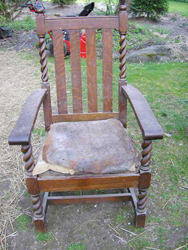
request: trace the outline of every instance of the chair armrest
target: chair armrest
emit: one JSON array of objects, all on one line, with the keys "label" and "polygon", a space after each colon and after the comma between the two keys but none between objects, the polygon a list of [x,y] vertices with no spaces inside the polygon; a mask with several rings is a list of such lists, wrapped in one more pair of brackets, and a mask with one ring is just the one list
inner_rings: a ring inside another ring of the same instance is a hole
[{"label": "chair armrest", "polygon": [[163,137],[163,130],[157,120],[154,116],[151,109],[148,104],[146,100],[139,90],[134,87],[130,85],[126,85],[128,86],[123,86],[122,89],[123,94],[127,97],[132,107],[143,135],[143,139],[146,140],[162,139]]},{"label": "chair armrest", "polygon": [[46,95],[47,91],[46,89],[39,89],[37,90],[36,90],[29,96],[24,105],[18,120],[13,130],[8,139],[9,146],[10,145],[26,145],[30,144],[31,133],[33,129],[40,107]]}]

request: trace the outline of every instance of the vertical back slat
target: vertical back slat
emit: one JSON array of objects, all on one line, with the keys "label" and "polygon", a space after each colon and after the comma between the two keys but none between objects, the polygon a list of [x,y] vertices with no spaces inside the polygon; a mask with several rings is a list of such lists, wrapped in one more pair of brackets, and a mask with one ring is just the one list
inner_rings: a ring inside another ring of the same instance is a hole
[{"label": "vertical back slat", "polygon": [[53,34],[53,44],[54,50],[55,64],[56,84],[57,93],[58,113],[60,114],[67,113],[67,99],[66,86],[65,69],[64,54],[63,37],[63,33],[60,29],[60,31],[54,31]]},{"label": "vertical back slat", "polygon": [[103,111],[106,112],[112,112],[112,97],[113,71],[113,36],[112,29],[103,29],[102,37],[103,49]]},{"label": "vertical back slat", "polygon": [[79,30],[70,30],[70,34],[71,50],[71,63],[72,81],[72,88],[73,106],[73,113],[81,113],[83,112],[82,103],[82,93],[81,74],[81,70],[80,51],[80,34]]},{"label": "vertical back slat", "polygon": [[86,39],[87,63],[87,74],[88,92],[88,111],[89,113],[94,112],[98,112],[97,103],[97,74],[96,55],[96,47],[95,30],[91,29],[90,30],[86,30]]}]

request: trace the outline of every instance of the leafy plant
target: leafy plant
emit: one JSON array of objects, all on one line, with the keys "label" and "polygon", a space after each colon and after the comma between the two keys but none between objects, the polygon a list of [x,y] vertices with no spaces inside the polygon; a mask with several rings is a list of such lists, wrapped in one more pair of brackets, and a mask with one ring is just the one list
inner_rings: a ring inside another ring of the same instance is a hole
[{"label": "leafy plant", "polygon": [[4,16],[5,18],[13,20],[18,17],[21,13],[22,10],[21,5],[26,3],[30,1],[28,0],[1,0],[0,3],[0,15]]},{"label": "leafy plant", "polygon": [[106,15],[115,15],[117,13],[118,9],[119,4],[118,6],[119,1],[117,0],[106,0],[102,1],[103,3],[104,9],[101,10],[100,8],[100,10],[98,9],[99,14]]},{"label": "leafy plant", "polygon": [[162,14],[166,13],[168,10],[168,1],[166,0],[149,0],[151,1],[145,0],[132,0],[132,2],[131,9],[134,15],[139,16],[145,16],[146,14],[147,18],[157,19],[155,18],[157,18]]}]

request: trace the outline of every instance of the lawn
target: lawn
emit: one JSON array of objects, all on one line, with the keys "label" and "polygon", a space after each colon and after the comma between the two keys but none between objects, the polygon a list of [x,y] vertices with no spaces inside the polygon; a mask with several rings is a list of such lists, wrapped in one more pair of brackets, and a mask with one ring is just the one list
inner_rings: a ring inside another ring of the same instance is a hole
[{"label": "lawn", "polygon": [[185,17],[188,17],[188,3],[178,2],[173,1],[169,1],[169,10],[167,10],[171,13],[178,13]]},{"label": "lawn", "polygon": [[[146,229],[135,229],[133,221],[134,214],[128,205],[119,204],[99,205],[96,207],[92,205],[73,205],[70,210],[58,206],[51,208],[53,212],[48,214],[49,228],[49,233],[43,236],[39,235],[35,235],[30,222],[26,217],[20,217],[16,222],[15,227],[18,232],[18,236],[14,238],[13,243],[19,250],[19,246],[25,244],[26,249],[30,249],[31,242],[35,241],[35,245],[36,249],[58,249],[59,244],[63,244],[65,250],[75,249],[82,249],[87,250],[100,249],[102,250],[113,249],[119,250],[130,249],[138,250],[143,249],[175,249],[188,243],[187,226],[187,207],[188,197],[187,193],[188,159],[186,153],[188,147],[187,124],[187,117],[186,113],[188,108],[187,87],[187,64],[170,62],[161,64],[157,63],[137,64],[129,64],[127,70],[129,83],[140,89],[143,93],[148,101],[155,115],[161,124],[166,135],[162,141],[154,142],[154,146],[151,166],[153,174],[152,181],[152,185],[149,192],[148,210],[149,212]],[[135,118],[129,105],[128,119],[128,128],[139,148],[141,141],[141,135]],[[31,66],[39,69],[38,58],[24,53],[16,57],[18,62],[26,65],[32,75]],[[117,110],[118,68],[118,62],[114,62],[114,81],[113,85],[114,93],[114,110]],[[82,70],[83,93],[85,105],[84,108],[87,112],[86,66],[85,60],[82,60]],[[99,107],[102,108],[102,63],[99,58],[97,63],[99,68],[98,79]],[[52,94],[55,96],[54,59],[49,57],[49,71]],[[71,111],[71,94],[70,73],[68,72],[67,83],[69,98],[69,108]],[[126,243],[124,243],[113,236],[114,232],[108,224],[112,225]],[[44,136],[39,127],[34,129],[34,137]],[[29,79],[26,85],[23,80],[23,88],[29,95]],[[136,236],[131,235],[124,232],[119,228],[124,228],[136,234]],[[70,58],[66,59],[66,71],[70,70]],[[32,76],[35,80],[40,78],[39,71]],[[100,235],[106,235],[103,240]],[[26,207],[30,207],[29,201]],[[23,200],[28,199],[26,195]],[[95,241],[92,240],[95,234]],[[63,219],[63,223],[58,222]],[[186,249],[185,246],[180,249]],[[53,96],[52,101],[55,103]],[[19,104],[19,97],[17,101]],[[29,236],[30,241],[27,240]]]}]

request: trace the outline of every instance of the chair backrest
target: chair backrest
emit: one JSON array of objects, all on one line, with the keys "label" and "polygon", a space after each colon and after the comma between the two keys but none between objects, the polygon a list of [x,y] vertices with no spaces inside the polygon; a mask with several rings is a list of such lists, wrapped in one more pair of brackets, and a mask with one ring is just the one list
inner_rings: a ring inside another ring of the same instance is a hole
[{"label": "chair backrest", "polygon": [[[39,12],[36,19],[37,27],[37,33],[39,37],[39,42],[41,62],[42,82],[42,88],[48,88],[49,95],[44,106],[44,111],[49,113],[45,115],[46,126],[47,130],[51,122],[82,120],[87,120],[104,119],[114,117],[119,117],[126,120],[126,106],[124,101],[119,96],[119,113],[114,113],[112,104],[113,86],[113,29],[119,30],[120,34],[120,77],[119,86],[126,85],[126,62],[125,58],[126,52],[126,44],[125,37],[127,30],[127,18],[126,7],[124,4],[120,9],[118,16],[81,17],[45,18],[43,14]],[[51,107],[50,100],[50,87],[48,83],[48,74],[46,54],[45,33],[49,31],[53,31],[53,40],[55,63],[58,114],[54,115],[50,118]],[[70,34],[70,38],[71,50],[70,48],[71,66],[72,92],[73,115],[68,114],[67,99],[65,68],[64,51],[62,30],[69,30]],[[95,33],[97,29],[102,29],[102,54],[103,76],[103,112],[98,113],[97,88],[97,71],[96,48],[96,42]],[[88,104],[88,114],[83,114],[83,107],[82,86],[81,71],[80,48],[80,29],[84,29],[86,33],[86,47],[87,55],[86,59],[87,63],[87,82]]]}]

